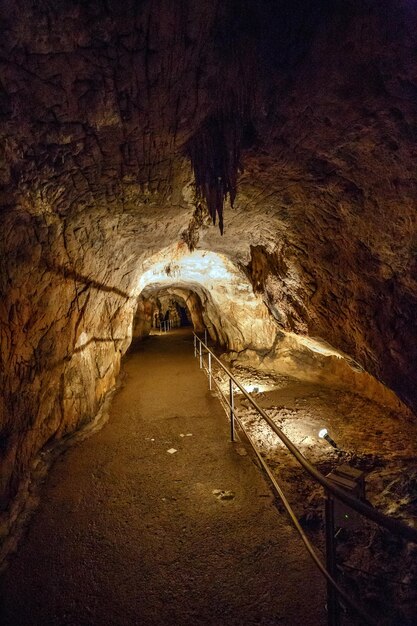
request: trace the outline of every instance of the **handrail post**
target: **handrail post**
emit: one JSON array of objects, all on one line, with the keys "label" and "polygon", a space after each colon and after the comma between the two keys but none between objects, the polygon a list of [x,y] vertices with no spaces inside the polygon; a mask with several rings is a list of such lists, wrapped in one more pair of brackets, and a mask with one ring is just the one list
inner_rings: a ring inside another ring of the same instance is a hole
[{"label": "handrail post", "polygon": [[202,344],[200,340],[199,341],[199,354],[200,370],[202,367]]},{"label": "handrail post", "polygon": [[207,347],[207,329],[205,329],[204,332],[204,342],[206,345]]},{"label": "handrail post", "polygon": [[[224,402],[230,408],[230,419],[231,441],[235,441],[234,425],[235,415],[234,398],[233,394],[235,385],[258,413],[276,434],[294,457],[313,479],[325,489],[325,525],[326,567],[322,562],[303,530],[296,516],[280,486],[276,481],[272,472],[257,449],[254,443],[237,416],[235,417],[249,441],[291,518],[303,542],[314,562],[327,581],[327,626],[340,626],[342,609],[345,607],[361,617],[361,624],[377,625],[377,621],[362,608],[338,583],[335,525],[335,498],[366,518],[413,543],[417,544],[417,529],[398,520],[385,515],[358,499],[326,477],[310,463],[274,422],[264,409],[260,407],[246,389],[214,353],[207,347],[209,370],[213,379],[213,358],[229,379],[229,403],[227,399],[227,392],[222,390],[214,375],[214,381]],[[200,369],[202,365],[202,342],[199,336],[194,333],[194,352],[197,357],[197,340],[199,341]]]},{"label": "handrail post", "polygon": [[211,353],[209,350],[208,355],[208,365],[209,383],[209,389],[211,392],[212,388],[212,370],[211,357]]},{"label": "handrail post", "polygon": [[[326,568],[333,580],[337,580],[336,550],[335,539],[334,506],[334,497],[326,491],[325,496],[325,524],[326,546]],[[336,590],[331,582],[327,580],[327,604],[328,626],[340,626],[340,613],[339,608],[338,595]]]},{"label": "handrail post", "polygon": [[229,389],[230,411],[230,425],[231,441],[233,442],[235,441],[234,432],[234,405],[233,386],[233,382],[231,378],[229,378]]}]

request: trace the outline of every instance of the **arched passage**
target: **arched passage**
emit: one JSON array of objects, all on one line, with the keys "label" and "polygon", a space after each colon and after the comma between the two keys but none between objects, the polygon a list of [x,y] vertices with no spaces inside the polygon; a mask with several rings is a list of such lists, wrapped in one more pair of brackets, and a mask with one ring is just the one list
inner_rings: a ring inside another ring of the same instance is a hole
[{"label": "arched passage", "polygon": [[170,321],[171,328],[192,326],[197,333],[206,328],[203,319],[203,305],[198,294],[190,289],[181,289],[181,288],[149,286],[142,291],[137,300],[137,307],[133,317],[132,330],[132,340],[145,338],[155,329],[160,329],[163,321]]},{"label": "arched passage", "polygon": [[212,339],[227,349],[238,352],[245,349],[262,350],[271,350],[276,337],[276,325],[261,297],[254,294],[252,286],[245,274],[224,255],[206,250],[195,250],[191,252],[184,247],[172,246],[148,258],[144,265],[144,270],[139,279],[137,287],[138,297],[146,300],[164,292],[183,298],[187,304],[195,328],[198,332],[206,327]]}]

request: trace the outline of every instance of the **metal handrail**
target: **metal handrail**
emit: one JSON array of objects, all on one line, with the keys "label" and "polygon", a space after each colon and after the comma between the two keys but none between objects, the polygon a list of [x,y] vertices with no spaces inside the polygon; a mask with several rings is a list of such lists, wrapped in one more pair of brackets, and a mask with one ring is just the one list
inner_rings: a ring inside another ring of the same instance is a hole
[{"label": "metal handrail", "polygon": [[400,535],[409,541],[417,543],[417,529],[413,528],[401,521],[387,516],[361,501],[335,485],[310,463],[298,449],[279,428],[267,414],[246,391],[224,364],[215,355],[199,337],[195,335],[202,344],[204,348],[208,351],[229,377],[245,396],[262,417],[266,420],[268,424],[308,473],[328,491],[334,496],[361,514],[396,534]]},{"label": "metal handrail", "polygon": [[160,332],[167,332],[173,328],[173,324],[172,320],[168,319],[170,320],[163,320],[159,322],[157,327],[159,328]]},{"label": "metal handrail", "polygon": [[[323,486],[329,500],[332,496],[340,500],[358,513],[411,542],[417,543],[417,530],[401,521],[387,516],[371,507],[342,489],[329,480],[307,460],[300,451],[247,392],[246,390],[230,371],[200,338],[193,332],[195,353],[197,357],[196,340],[199,341],[200,368],[203,364],[202,346],[208,352],[210,360],[210,377],[211,375],[211,360],[214,359],[229,378],[243,394],[253,407],[257,411],[309,475],[317,482]],[[314,562],[330,584],[353,610],[370,624],[375,624],[375,620],[371,617],[350,598],[340,587],[318,557],[312,545],[306,536],[299,522],[286,497],[253,441],[244,428],[234,409],[233,402],[229,403],[225,398],[226,403],[230,409],[232,420],[235,418],[247,438],[283,503]],[[219,389],[217,382],[213,377]]]}]

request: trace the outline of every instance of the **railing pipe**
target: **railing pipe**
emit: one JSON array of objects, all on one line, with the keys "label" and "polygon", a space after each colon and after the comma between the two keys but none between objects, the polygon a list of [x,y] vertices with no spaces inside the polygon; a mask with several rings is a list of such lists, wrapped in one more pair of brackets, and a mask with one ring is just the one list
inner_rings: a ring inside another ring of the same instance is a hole
[{"label": "railing pipe", "polygon": [[235,441],[234,428],[234,402],[233,387],[233,383],[232,379],[229,378],[229,390],[230,412],[230,425],[231,441],[233,442]]},{"label": "railing pipe", "polygon": [[[326,568],[333,580],[337,583],[337,570],[336,555],[335,532],[334,507],[334,500],[332,494],[325,494],[325,529],[326,551]],[[340,609],[336,587],[327,579],[327,604],[328,626],[340,626]]]},{"label": "railing pipe", "polygon": [[[234,409],[233,382],[237,386],[260,414],[265,418],[267,422],[281,439],[279,430],[269,419],[267,415],[252,399],[231,373],[202,341],[198,336],[194,335],[199,342],[200,354],[201,359],[202,343],[209,354],[209,369],[204,368],[212,374],[211,356],[216,360],[229,377],[229,403],[224,395],[215,377],[214,381],[230,410],[231,428],[231,439],[234,440],[235,420],[244,433],[279,496],[306,548],[314,562],[327,581],[327,598],[328,626],[340,626],[340,612],[339,597],[343,599],[348,607],[362,619],[361,623],[376,626],[375,620],[369,615],[338,585],[335,542],[334,511],[334,500],[331,491],[341,491],[330,483],[330,488],[325,492],[326,540],[326,567],[324,566],[304,532],[294,512],[285,495],[251,437],[244,428]],[[400,522],[401,530],[397,529],[392,532],[400,533],[411,528]],[[355,504],[361,503],[354,498],[349,497]],[[391,520],[382,514],[378,513],[381,518]],[[299,452],[299,454],[309,466],[308,461]],[[316,470],[327,484],[327,479]],[[342,490],[342,496],[347,495]],[[349,503],[352,508],[357,508]]]},{"label": "railing pipe", "polygon": [[[311,464],[285,434],[281,431],[267,414],[246,391],[224,364],[212,352],[212,357],[220,366],[258,412],[265,420],[271,428],[306,471],[331,494],[361,514],[394,533],[402,536],[409,541],[417,543],[417,529],[411,527],[401,521],[387,516],[370,506],[359,500],[330,481],[318,470]],[[202,341],[197,335],[197,338],[200,343],[200,351],[202,344],[207,351],[211,351]]]},{"label": "railing pipe", "polygon": [[294,526],[297,531],[314,563],[325,578],[328,584],[332,586],[351,609],[363,620],[362,623],[372,626],[378,626],[374,619],[365,612],[338,584],[323,564],[318,556],[300,524],[298,519],[270,468],[259,451],[251,436],[245,431],[239,417],[235,414],[235,419],[245,434],[257,457],[261,465],[268,476],[271,482],[282,502]]}]

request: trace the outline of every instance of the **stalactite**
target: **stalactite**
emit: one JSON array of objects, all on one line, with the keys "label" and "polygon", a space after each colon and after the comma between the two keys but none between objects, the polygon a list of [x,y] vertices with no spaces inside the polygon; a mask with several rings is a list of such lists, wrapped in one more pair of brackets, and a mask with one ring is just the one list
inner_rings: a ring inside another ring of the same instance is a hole
[{"label": "stalactite", "polygon": [[241,150],[244,122],[240,117],[236,115],[219,113],[208,117],[203,125],[187,144],[186,153],[190,159],[194,172],[197,197],[205,200],[210,216],[215,224],[218,216],[220,232],[223,233],[223,206],[228,195],[232,206],[236,196],[238,172],[242,171],[241,156]]}]

